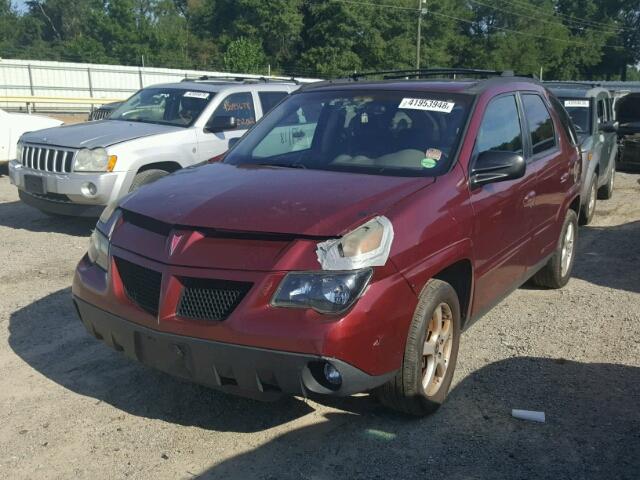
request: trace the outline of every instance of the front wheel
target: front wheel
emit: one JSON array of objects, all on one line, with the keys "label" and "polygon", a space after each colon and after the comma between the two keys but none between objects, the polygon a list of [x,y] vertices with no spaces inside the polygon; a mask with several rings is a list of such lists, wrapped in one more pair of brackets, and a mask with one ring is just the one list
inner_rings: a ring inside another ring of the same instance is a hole
[{"label": "front wheel", "polygon": [[132,192],[142,186],[153,182],[160,179],[169,174],[167,171],[159,169],[149,169],[136,174],[130,187],[129,192]]},{"label": "front wheel", "polygon": [[579,225],[588,225],[593,218],[595,211],[596,207],[597,193],[597,176],[594,174],[592,181],[589,187],[588,196],[587,200],[585,204],[581,209],[579,219]]},{"label": "front wheel", "polygon": [[561,288],[567,284],[570,278],[575,259],[577,234],[578,230],[578,221],[576,213],[572,210],[568,210],[564,222],[558,242],[554,253],[548,262],[532,279],[536,285],[553,289]]},{"label": "front wheel", "polygon": [[457,294],[451,285],[439,280],[430,280],[423,290],[409,329],[402,367],[393,379],[378,389],[377,394],[382,404],[395,410],[412,415],[423,416],[436,411],[445,400],[452,380],[457,358],[461,329],[460,307]]},{"label": "front wheel", "polygon": [[615,167],[615,163],[611,169],[610,175],[606,185],[601,187],[598,192],[598,198],[606,200],[612,198],[613,193],[615,184],[615,174],[616,172]]}]

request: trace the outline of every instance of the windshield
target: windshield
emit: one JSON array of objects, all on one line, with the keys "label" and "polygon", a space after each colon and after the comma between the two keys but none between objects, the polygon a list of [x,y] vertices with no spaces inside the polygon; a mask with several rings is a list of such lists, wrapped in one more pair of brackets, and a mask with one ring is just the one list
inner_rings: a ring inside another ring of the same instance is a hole
[{"label": "windshield", "polygon": [[567,111],[573,122],[578,135],[584,135],[591,132],[591,120],[592,116],[591,103],[590,98],[560,98],[565,109]]},{"label": "windshield", "polygon": [[445,172],[456,150],[468,112],[472,97],[464,95],[420,92],[368,91],[329,91],[294,94],[274,109],[240,141],[225,159],[225,163],[237,165],[250,164],[389,175],[416,176],[433,176]]},{"label": "windshield", "polygon": [[215,94],[211,92],[197,91],[174,88],[146,88],[136,93],[116,109],[108,119],[113,120],[120,120],[159,124],[181,126],[186,127],[192,125],[199,116]]}]

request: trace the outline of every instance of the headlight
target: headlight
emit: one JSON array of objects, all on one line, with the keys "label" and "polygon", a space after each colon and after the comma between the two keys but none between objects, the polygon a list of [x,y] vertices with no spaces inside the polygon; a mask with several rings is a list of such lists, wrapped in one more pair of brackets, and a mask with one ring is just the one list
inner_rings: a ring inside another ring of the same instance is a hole
[{"label": "headlight", "polygon": [[114,155],[108,155],[106,150],[103,148],[97,148],[92,150],[85,149],[80,150],[76,155],[74,169],[75,171],[86,172],[109,172],[113,171],[118,157]]},{"label": "headlight", "polygon": [[317,245],[316,253],[323,270],[352,270],[360,268],[384,265],[388,258],[394,234],[392,224],[386,217],[378,216],[339,239],[326,241]]},{"label": "headlight", "polygon": [[19,140],[16,146],[16,160],[18,163],[22,163],[23,144],[22,141]]},{"label": "headlight", "polygon": [[91,235],[87,254],[91,262],[97,265],[106,271],[108,270],[109,260],[109,241],[106,236],[97,229],[95,229]]},{"label": "headlight", "polygon": [[286,275],[275,294],[271,305],[278,307],[311,308],[321,313],[336,314],[347,310],[360,297],[367,285],[372,275],[372,269],[368,268],[361,270],[346,272],[293,272]]}]

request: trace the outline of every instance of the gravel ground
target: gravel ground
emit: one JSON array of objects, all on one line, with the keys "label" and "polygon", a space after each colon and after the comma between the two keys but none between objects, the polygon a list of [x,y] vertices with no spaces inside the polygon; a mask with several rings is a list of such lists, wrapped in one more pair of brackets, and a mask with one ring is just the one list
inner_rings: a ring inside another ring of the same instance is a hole
[{"label": "gravel ground", "polygon": [[[3,258],[0,270],[0,478],[134,478],[309,479],[438,478],[459,479],[513,478],[594,479],[640,479],[640,194],[639,175],[619,174],[614,199],[600,202],[594,224],[582,229],[574,277],[564,290],[548,291],[526,286],[515,292],[463,336],[456,375],[447,404],[432,416],[418,421],[387,412],[366,395],[337,400],[289,398],[268,404],[232,397],[183,382],[131,362],[88,335],[77,319],[70,303],[70,285],[75,264],[84,252],[92,225],[86,221],[52,219],[20,203],[6,176],[0,179],[0,242]],[[511,408],[544,410],[547,420],[543,425],[510,418]]]}]

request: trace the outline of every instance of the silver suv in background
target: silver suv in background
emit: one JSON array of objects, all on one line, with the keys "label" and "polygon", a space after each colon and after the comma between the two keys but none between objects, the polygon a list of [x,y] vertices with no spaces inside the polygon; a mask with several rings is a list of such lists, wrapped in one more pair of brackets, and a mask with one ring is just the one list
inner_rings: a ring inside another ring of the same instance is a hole
[{"label": "silver suv in background", "polygon": [[571,118],[577,135],[582,153],[582,173],[581,206],[579,220],[582,225],[588,224],[594,216],[597,198],[604,199],[610,199],[614,191],[615,163],[617,155],[617,126],[612,107],[612,98],[609,91],[594,84],[574,82],[547,82],[545,86],[555,95]]},{"label": "silver suv in background", "polygon": [[228,150],[230,141],[240,137],[269,110],[298,86],[296,82],[274,81],[267,79],[243,79],[217,80],[204,79],[150,86],[139,91],[115,109],[107,119],[47,129],[24,134],[18,143],[15,161],[9,162],[10,181],[18,188],[20,198],[26,203],[50,214],[98,217],[105,205],[133,190],[182,168],[199,164],[220,156]]}]

